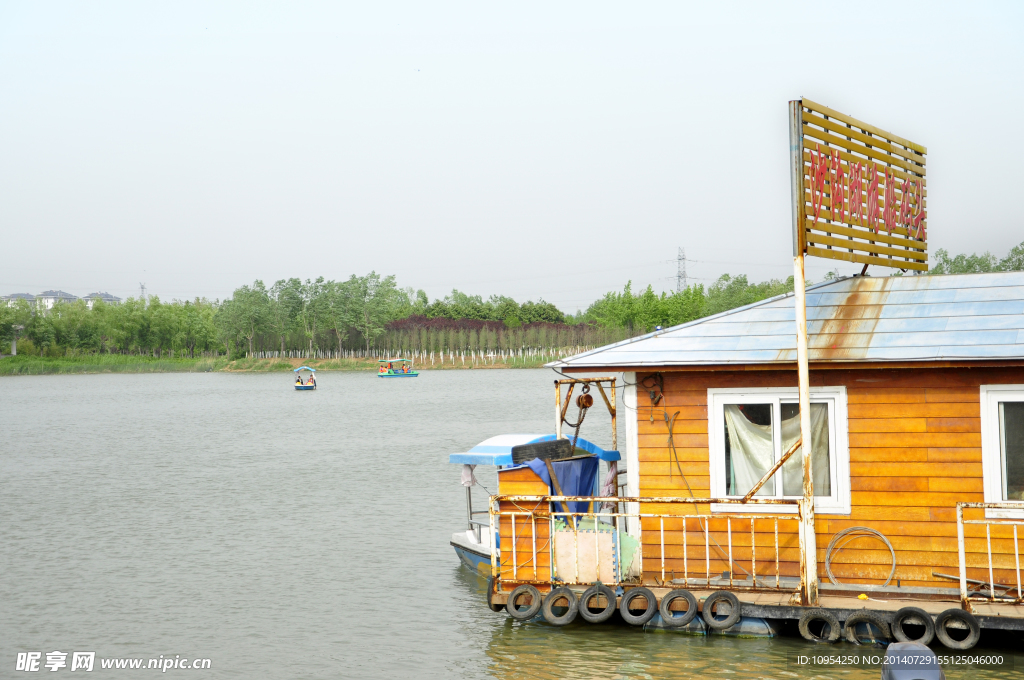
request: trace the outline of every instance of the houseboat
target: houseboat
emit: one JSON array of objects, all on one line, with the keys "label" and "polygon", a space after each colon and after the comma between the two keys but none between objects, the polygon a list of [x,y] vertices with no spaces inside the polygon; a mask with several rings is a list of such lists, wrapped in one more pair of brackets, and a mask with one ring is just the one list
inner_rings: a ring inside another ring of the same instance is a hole
[{"label": "houseboat", "polygon": [[[619,373],[623,382],[623,491],[618,497],[594,498],[591,512],[564,509],[563,503],[582,499],[554,494],[520,467],[509,471],[490,502],[488,518],[501,540],[492,543],[488,603],[520,620],[540,614],[553,623],[608,617],[617,609],[628,623],[692,626],[695,619],[711,631],[728,631],[745,618],[797,621],[802,636],[815,641],[858,640],[866,635],[927,644],[935,637],[950,649],[970,649],[991,629],[1024,630],[1020,559],[1024,513],[1024,271],[965,275],[843,278],[808,287],[806,294],[809,352],[813,499],[804,500],[797,381],[794,295],[785,295],[549,363],[549,367],[579,380]],[[585,528],[604,521],[615,524],[640,544],[639,560],[625,568],[615,542]],[[565,419],[568,398],[555,417]]]}]

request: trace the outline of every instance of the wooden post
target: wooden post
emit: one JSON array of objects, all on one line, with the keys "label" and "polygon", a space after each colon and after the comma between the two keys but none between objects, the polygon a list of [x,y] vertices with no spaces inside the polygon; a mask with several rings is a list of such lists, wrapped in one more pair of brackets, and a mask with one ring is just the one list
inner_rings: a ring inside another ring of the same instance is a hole
[{"label": "wooden post", "polygon": [[800,533],[802,537],[801,570],[802,596],[805,604],[818,605],[818,582],[816,540],[814,514],[814,493],[812,467],[812,447],[809,384],[808,352],[804,256],[805,250],[805,216],[803,143],[802,100],[789,101],[791,183],[794,262],[794,287],[800,420],[803,466],[803,497],[801,503],[801,518]]}]

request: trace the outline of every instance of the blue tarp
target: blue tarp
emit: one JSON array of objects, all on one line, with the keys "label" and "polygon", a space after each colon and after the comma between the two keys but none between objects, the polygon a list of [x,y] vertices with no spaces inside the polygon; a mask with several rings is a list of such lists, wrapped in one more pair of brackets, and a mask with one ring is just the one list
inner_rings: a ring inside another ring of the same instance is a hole
[{"label": "blue tarp", "polygon": [[[568,496],[593,496],[598,470],[599,458],[594,456],[558,461],[551,461],[563,495]],[[552,496],[557,493],[553,487],[545,462],[538,457],[526,463],[551,489]],[[568,503],[570,512],[587,512],[589,503],[581,501]]]},{"label": "blue tarp", "polygon": [[[449,456],[449,462],[456,464],[485,465],[494,465],[509,466],[513,464],[511,450],[514,446],[545,441],[551,441],[557,438],[555,434],[540,435],[536,434],[506,434],[492,437],[475,446],[466,453],[454,453]],[[600,459],[608,462],[620,460],[620,453],[615,450],[605,450],[580,437],[577,441],[577,451],[581,451],[594,454]]]}]

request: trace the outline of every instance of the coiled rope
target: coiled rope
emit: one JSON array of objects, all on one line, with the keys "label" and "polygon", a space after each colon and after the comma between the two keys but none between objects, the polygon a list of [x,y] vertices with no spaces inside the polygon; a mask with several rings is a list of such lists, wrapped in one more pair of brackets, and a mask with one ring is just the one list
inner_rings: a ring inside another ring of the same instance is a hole
[{"label": "coiled rope", "polygon": [[847,544],[860,538],[868,537],[875,538],[883,542],[890,551],[892,558],[892,569],[883,586],[888,585],[893,578],[896,568],[896,559],[894,550],[892,545],[885,535],[878,531],[869,527],[855,526],[841,531],[834,536],[827,547],[825,559],[825,568],[830,581],[836,585],[842,585],[832,573],[831,564],[834,554],[838,554]]}]

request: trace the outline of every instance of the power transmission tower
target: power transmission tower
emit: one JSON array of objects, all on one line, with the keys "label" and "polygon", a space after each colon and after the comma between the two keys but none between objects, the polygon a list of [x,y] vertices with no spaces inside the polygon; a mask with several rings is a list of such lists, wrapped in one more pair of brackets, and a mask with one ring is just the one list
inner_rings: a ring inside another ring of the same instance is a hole
[{"label": "power transmission tower", "polygon": [[685,249],[681,247],[678,250],[677,263],[676,292],[680,293],[688,287],[687,280],[686,266]]},{"label": "power transmission tower", "polygon": [[146,286],[144,283],[140,283],[140,298],[143,302],[145,304],[147,300],[146,295]]}]

